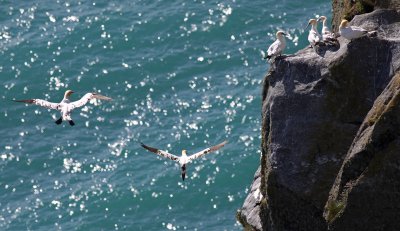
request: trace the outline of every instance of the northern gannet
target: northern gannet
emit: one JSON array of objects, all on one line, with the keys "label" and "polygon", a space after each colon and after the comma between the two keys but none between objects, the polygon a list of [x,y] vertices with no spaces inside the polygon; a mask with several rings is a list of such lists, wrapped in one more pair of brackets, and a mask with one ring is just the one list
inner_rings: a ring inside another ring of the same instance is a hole
[{"label": "northern gannet", "polygon": [[286,42],[285,37],[286,34],[282,31],[278,31],[276,34],[276,41],[270,45],[267,52],[267,56],[263,59],[268,59],[269,61],[272,57],[281,56],[286,46]]},{"label": "northern gannet", "polygon": [[201,157],[209,153],[217,150],[223,147],[227,142],[228,141],[225,141],[221,143],[212,147],[208,148],[196,153],[189,156],[187,156],[187,152],[186,150],[182,150],[182,155],[179,157],[162,150],[160,150],[156,148],[150,147],[142,143],[141,144],[142,147],[160,156],[171,159],[172,160],[178,162],[181,168],[181,172],[182,180],[185,180],[186,170],[186,165],[192,161],[193,160]]},{"label": "northern gannet", "polygon": [[322,35],[323,41],[331,41],[336,40],[336,39],[333,33],[331,32],[326,24],[326,22],[327,18],[324,16],[320,16],[318,19],[318,21],[322,21]]},{"label": "northern gannet", "polygon": [[310,29],[308,37],[308,41],[309,41],[311,46],[313,47],[318,44],[322,42],[322,36],[318,33],[317,28],[317,20],[315,19],[310,19],[308,24],[306,28],[307,29],[311,24],[311,29]]},{"label": "northern gannet", "polygon": [[61,124],[63,120],[68,121],[71,126],[75,125],[75,124],[71,118],[71,112],[76,108],[84,106],[87,103],[92,99],[108,100],[112,100],[111,98],[101,95],[97,93],[88,93],[84,95],[81,99],[73,102],[70,102],[69,98],[72,93],[75,93],[71,90],[67,90],[64,95],[64,96],[63,100],[59,103],[55,103],[49,102],[45,100],[39,99],[16,100],[13,101],[17,102],[21,102],[29,104],[33,104],[37,105],[51,109],[59,110],[61,113],[61,117],[56,121],[55,122],[57,125]]},{"label": "northern gannet", "polygon": [[360,27],[354,26],[348,26],[348,21],[344,19],[343,19],[339,27],[339,31],[341,36],[349,40],[350,40],[361,37],[367,34],[368,32],[367,30]]}]

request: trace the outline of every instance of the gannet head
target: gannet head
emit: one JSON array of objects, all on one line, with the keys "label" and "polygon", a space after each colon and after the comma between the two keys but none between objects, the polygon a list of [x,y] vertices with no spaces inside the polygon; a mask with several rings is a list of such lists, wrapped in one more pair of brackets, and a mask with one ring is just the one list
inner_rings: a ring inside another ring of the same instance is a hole
[{"label": "gannet head", "polygon": [[325,22],[327,20],[326,16],[320,16],[317,21],[320,21]]},{"label": "gannet head", "polygon": [[69,98],[69,96],[73,93],[75,93],[71,90],[67,90],[65,93],[64,98]]},{"label": "gannet head", "polygon": [[187,151],[186,150],[182,150],[182,156],[186,156],[187,155]]},{"label": "gannet head", "polygon": [[287,34],[283,31],[280,31],[276,32],[276,36],[279,40],[279,38],[282,38]]},{"label": "gannet head", "polygon": [[344,18],[341,22],[340,26],[338,27],[340,28],[349,26],[348,25],[348,21],[345,19]]},{"label": "gannet head", "polygon": [[317,25],[317,20],[315,19],[310,19],[308,24],[306,28],[307,29],[310,25],[314,26]]}]

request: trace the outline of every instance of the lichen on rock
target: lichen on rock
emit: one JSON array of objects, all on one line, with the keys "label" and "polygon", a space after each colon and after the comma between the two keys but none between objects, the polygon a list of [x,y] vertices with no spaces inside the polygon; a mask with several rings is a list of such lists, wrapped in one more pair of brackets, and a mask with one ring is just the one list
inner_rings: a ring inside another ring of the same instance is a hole
[{"label": "lichen on rock", "polygon": [[358,15],[371,12],[377,9],[387,9],[400,10],[400,0],[333,0],[332,3],[333,14],[332,23],[332,31],[337,32],[342,19],[352,20],[356,15]]}]

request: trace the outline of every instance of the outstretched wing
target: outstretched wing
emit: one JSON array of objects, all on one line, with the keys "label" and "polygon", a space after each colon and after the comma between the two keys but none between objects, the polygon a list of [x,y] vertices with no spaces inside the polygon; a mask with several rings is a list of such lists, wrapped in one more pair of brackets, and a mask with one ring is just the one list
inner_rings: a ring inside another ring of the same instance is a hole
[{"label": "outstretched wing", "polygon": [[205,155],[209,153],[217,150],[223,147],[227,142],[228,141],[225,141],[221,143],[212,147],[208,148],[194,154],[189,156],[188,158],[190,161],[196,159]]},{"label": "outstretched wing", "polygon": [[33,104],[44,107],[51,109],[57,109],[57,108],[59,104],[57,103],[48,102],[48,101],[40,99],[29,99],[27,100],[13,100],[16,102],[21,102],[29,104]]},{"label": "outstretched wing", "polygon": [[74,108],[81,107],[88,103],[91,99],[109,100],[113,100],[111,98],[101,95],[97,93],[87,93],[79,100],[75,101],[69,104]]},{"label": "outstretched wing", "polygon": [[179,157],[162,150],[160,150],[156,148],[150,147],[142,143],[141,142],[141,146],[146,149],[160,156],[168,158],[172,160],[176,161],[180,158]]}]

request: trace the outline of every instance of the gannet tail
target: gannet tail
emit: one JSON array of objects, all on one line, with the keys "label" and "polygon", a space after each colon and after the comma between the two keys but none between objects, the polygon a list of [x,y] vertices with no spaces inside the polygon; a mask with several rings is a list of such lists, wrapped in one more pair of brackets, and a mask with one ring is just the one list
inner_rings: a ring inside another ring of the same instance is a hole
[{"label": "gannet tail", "polygon": [[263,58],[269,60],[273,57],[271,55],[268,55]]},{"label": "gannet tail", "polygon": [[181,169],[181,174],[183,182],[185,180],[186,170],[186,165],[183,165]]},{"label": "gannet tail", "polygon": [[59,119],[54,122],[58,125],[60,125],[62,122],[62,117],[59,118]]}]

